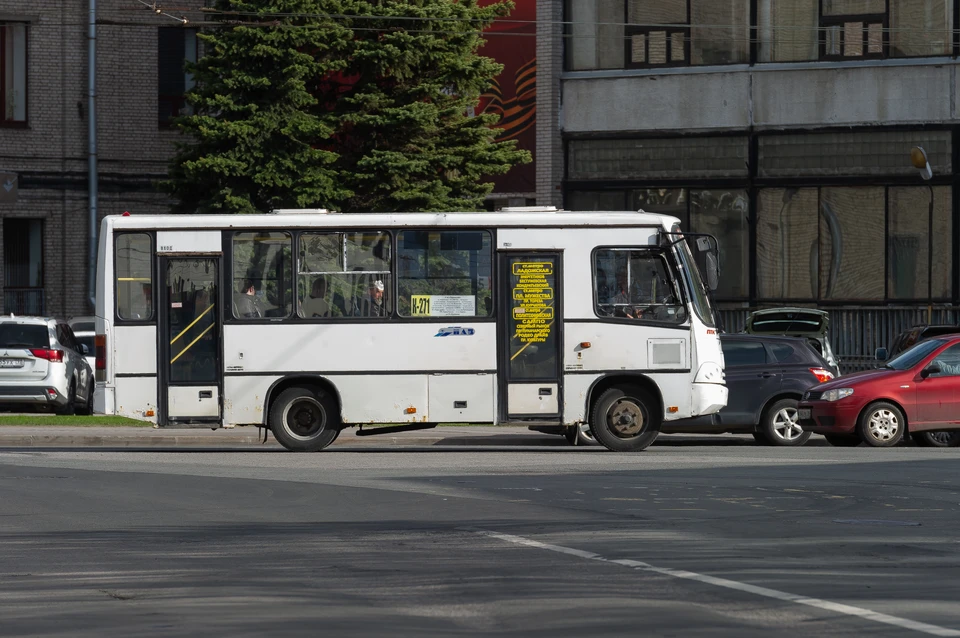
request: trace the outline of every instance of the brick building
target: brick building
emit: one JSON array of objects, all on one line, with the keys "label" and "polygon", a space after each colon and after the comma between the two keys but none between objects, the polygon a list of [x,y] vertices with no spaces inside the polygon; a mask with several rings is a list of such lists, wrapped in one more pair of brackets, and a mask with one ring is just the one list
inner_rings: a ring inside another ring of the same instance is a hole
[{"label": "brick building", "polygon": [[[87,268],[95,257],[88,250],[89,177],[88,0],[5,0],[0,6],[0,98],[4,108],[0,122],[0,172],[16,177],[15,200],[9,190],[0,195],[0,220],[2,224],[0,308],[3,312],[44,313],[67,317],[90,312]],[[169,202],[155,190],[154,181],[163,177],[177,135],[165,122],[189,80],[182,71],[183,58],[196,54],[196,38],[173,18],[151,12],[135,0],[101,0],[97,3],[96,92],[98,217],[134,208],[138,212],[163,212]]]}]

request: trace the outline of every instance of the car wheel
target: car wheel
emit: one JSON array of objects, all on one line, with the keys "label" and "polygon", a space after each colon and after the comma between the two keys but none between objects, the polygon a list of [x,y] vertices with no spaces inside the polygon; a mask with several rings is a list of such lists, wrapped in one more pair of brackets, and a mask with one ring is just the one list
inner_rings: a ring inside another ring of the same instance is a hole
[{"label": "car wheel", "polygon": [[94,389],[92,383],[87,392],[87,397],[85,401],[83,406],[77,409],[77,413],[81,415],[92,415],[94,410]]},{"label": "car wheel", "polygon": [[623,452],[644,450],[654,441],[659,433],[661,417],[654,408],[657,404],[644,390],[631,386],[620,386],[610,388],[603,392],[594,405],[591,421],[591,430],[594,438],[609,450]]},{"label": "car wheel", "polygon": [[825,438],[829,444],[835,447],[858,447],[862,442],[858,435],[827,434]]},{"label": "car wheel", "polygon": [[76,389],[75,382],[71,382],[68,392],[66,404],[57,410],[55,414],[66,416],[72,415],[75,413],[76,405],[75,406],[76,398]]},{"label": "car wheel", "polygon": [[858,432],[862,440],[870,446],[875,447],[895,447],[903,438],[906,427],[905,419],[899,408],[889,402],[878,402],[869,406],[861,415],[858,425]]},{"label": "car wheel", "polygon": [[811,432],[804,432],[798,423],[799,419],[797,406],[799,401],[792,399],[782,399],[774,403],[765,411],[761,425],[762,430],[770,444],[778,446],[803,446],[811,436]]},{"label": "car wheel", "polygon": [[960,447],[960,431],[927,431],[910,434],[917,446],[928,447]]},{"label": "car wheel", "polygon": [[337,438],[341,424],[335,401],[326,392],[299,387],[285,389],[273,403],[269,415],[269,424],[276,440],[288,450],[300,452],[310,452],[322,450],[329,445]]}]

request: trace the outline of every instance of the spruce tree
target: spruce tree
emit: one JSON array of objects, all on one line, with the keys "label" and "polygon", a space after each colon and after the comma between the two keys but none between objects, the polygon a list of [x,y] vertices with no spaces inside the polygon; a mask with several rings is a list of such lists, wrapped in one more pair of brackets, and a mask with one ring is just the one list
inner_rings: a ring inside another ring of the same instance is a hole
[{"label": "spruce tree", "polygon": [[531,158],[513,142],[494,142],[496,115],[467,116],[501,66],[478,54],[482,29],[513,8],[508,1],[480,8],[474,0],[217,0],[211,14],[221,24],[201,32],[205,55],[190,68],[197,85],[187,96],[194,113],[176,121],[187,139],[178,148],[166,185],[182,212],[253,213],[279,208],[324,207],[342,211],[443,211],[479,209],[494,185],[483,181]]}]

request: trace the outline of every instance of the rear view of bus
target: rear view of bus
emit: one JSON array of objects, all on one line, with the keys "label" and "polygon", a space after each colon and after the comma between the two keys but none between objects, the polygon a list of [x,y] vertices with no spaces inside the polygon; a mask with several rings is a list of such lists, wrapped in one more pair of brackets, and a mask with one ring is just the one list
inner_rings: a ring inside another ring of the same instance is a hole
[{"label": "rear view of bus", "polygon": [[444,423],[509,424],[562,435],[589,433],[611,451],[640,451],[652,444],[664,421],[715,413],[726,404],[722,354],[709,292],[718,283],[716,241],[711,236],[682,234],[676,218],[634,211],[577,212],[535,207],[484,213],[339,214],[320,210],[279,211],[262,215],[164,215],[105,217],[100,235],[96,308],[96,411],[149,421],[165,428],[247,426],[266,428],[289,451],[317,451],[329,446],[346,427],[364,436],[427,428]]}]

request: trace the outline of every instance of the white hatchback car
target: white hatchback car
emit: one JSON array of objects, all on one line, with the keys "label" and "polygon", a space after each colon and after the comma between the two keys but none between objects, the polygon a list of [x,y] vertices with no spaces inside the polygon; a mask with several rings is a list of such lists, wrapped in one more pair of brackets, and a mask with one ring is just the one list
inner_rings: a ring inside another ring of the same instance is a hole
[{"label": "white hatchback car", "polygon": [[87,347],[79,343],[68,325],[55,319],[43,317],[10,317],[0,317],[0,408],[7,409],[31,406],[52,408],[59,414],[92,414],[95,384],[93,371],[85,358]]}]

